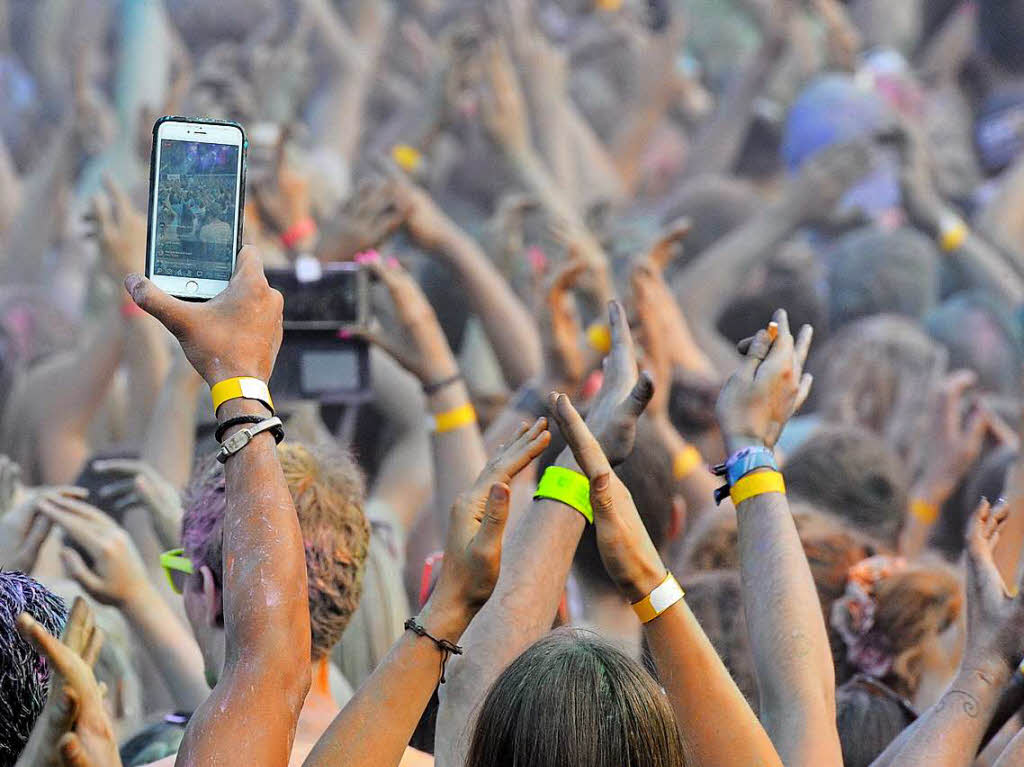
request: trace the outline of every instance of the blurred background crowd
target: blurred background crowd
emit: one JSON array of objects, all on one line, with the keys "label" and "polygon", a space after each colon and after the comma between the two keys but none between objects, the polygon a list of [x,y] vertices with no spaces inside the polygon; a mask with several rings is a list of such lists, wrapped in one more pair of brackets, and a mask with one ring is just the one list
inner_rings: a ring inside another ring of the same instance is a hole
[{"label": "blurred background crowd", "polygon": [[[1006,518],[992,555],[1005,583],[1015,584],[1024,540],[1024,458],[1019,450],[1024,324],[1024,1],[994,0],[0,0],[0,469],[0,653],[18,642],[13,620],[33,599],[46,602],[33,615],[58,634],[73,598],[85,595],[107,637],[96,665],[126,766],[174,756],[190,714],[208,695],[211,641],[164,575],[160,552],[176,549],[220,584],[224,477],[207,458],[216,445],[208,389],[162,326],[134,308],[121,283],[144,266],[151,130],[161,114],[237,120],[249,138],[243,241],[257,245],[266,266],[288,268],[300,259],[355,262],[374,273],[371,325],[355,333],[370,343],[371,376],[357,398],[278,403],[290,437],[278,451],[306,543],[314,663],[323,662],[322,708],[305,710],[311,745],[377,665],[427,598],[442,566],[447,510],[521,421],[547,414],[547,392],[564,391],[584,408],[602,386],[600,360],[610,347],[607,301],[622,299],[642,368],[656,384],[632,453],[618,468],[654,544],[686,590],[688,604],[755,712],[760,674],[746,629],[737,513],[710,496],[718,482],[705,468],[727,457],[714,401],[742,357],[735,349],[782,306],[794,329],[813,324],[811,397],[778,438],[776,450],[827,631],[835,679],[838,732],[847,766],[869,765],[903,729],[941,700],[969,648],[963,539],[978,498],[1005,499]],[[590,527],[560,581],[556,624],[591,628],[635,661],[650,655],[639,626],[609,576]],[[437,761],[461,765],[456,721],[479,703],[495,675],[537,636],[527,631],[490,677],[451,661],[449,676],[476,691],[457,702],[435,694],[405,758]],[[0,725],[0,764],[14,764],[43,700]],[[977,764],[993,764],[1019,728],[1020,693],[987,737]],[[454,444],[425,429],[424,418],[465,402],[476,412]],[[512,520],[529,506],[536,472],[512,485]],[[999,765],[1024,763],[1020,749]]]}]

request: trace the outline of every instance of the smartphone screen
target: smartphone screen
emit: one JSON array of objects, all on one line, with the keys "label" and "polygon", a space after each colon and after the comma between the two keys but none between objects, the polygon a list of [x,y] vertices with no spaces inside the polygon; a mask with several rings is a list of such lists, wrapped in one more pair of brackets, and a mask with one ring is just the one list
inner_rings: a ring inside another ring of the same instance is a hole
[{"label": "smartphone screen", "polygon": [[326,267],[316,280],[300,280],[294,270],[267,270],[267,278],[270,285],[281,292],[284,298],[283,320],[286,328],[326,329],[331,328],[341,328],[365,324],[368,300],[367,291],[368,282],[365,270],[346,264],[339,264]]},{"label": "smartphone screen", "polygon": [[339,391],[350,391],[359,389],[361,385],[359,356],[356,348],[340,348],[334,351],[308,351],[302,354],[300,360],[300,385],[303,392],[316,393]]},{"label": "smartphone screen", "polygon": [[159,126],[154,153],[154,174],[151,213],[149,275],[160,287],[174,295],[185,297],[210,298],[223,290],[232,274],[238,245],[243,146],[242,131],[235,126],[169,122]]}]

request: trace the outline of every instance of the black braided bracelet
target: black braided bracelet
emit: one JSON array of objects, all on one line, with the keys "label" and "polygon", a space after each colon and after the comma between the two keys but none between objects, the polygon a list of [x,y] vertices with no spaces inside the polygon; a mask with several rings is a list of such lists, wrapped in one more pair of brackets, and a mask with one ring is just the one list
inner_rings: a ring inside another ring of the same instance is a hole
[{"label": "black braided bracelet", "polygon": [[447,661],[451,655],[463,655],[463,649],[459,646],[445,639],[438,639],[429,634],[423,626],[417,623],[415,618],[409,618],[404,625],[405,629],[411,631],[421,637],[426,638],[432,641],[442,653],[440,684],[444,684],[446,680],[445,675]]},{"label": "black braided bracelet", "polygon": [[439,392],[445,388],[463,379],[461,372],[453,375],[445,379],[431,383],[422,384],[422,389],[427,396],[430,396]]},{"label": "black braided bracelet", "polygon": [[[215,438],[218,443],[223,442],[224,433],[233,426],[258,424],[269,418],[267,416],[255,415],[243,415],[231,418],[219,425],[215,433]],[[282,428],[278,427],[271,430],[271,434],[275,437],[275,441],[279,444],[284,439],[284,432]]]}]

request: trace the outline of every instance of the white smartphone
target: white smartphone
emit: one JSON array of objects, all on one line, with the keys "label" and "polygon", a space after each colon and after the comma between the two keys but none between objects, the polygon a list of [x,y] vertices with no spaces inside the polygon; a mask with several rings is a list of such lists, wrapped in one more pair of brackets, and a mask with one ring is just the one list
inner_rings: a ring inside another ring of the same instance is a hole
[{"label": "white smartphone", "polygon": [[235,123],[164,117],[155,124],[150,176],[150,197],[146,276],[167,293],[184,299],[207,300],[222,292],[232,275],[241,240],[246,140],[243,129]]}]

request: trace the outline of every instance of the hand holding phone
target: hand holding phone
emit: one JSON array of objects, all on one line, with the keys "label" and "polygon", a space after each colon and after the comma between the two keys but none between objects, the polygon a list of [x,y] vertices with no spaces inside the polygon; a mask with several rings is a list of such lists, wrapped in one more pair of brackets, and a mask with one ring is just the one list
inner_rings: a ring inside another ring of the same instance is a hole
[{"label": "hand holding phone", "polygon": [[146,276],[169,295],[192,300],[209,300],[224,290],[232,275],[241,240],[246,140],[241,126],[227,122],[187,120],[183,118],[163,117],[155,124],[151,167]]}]

